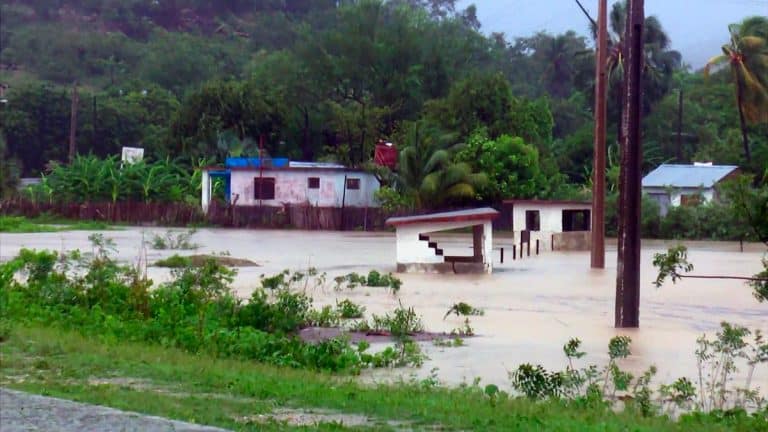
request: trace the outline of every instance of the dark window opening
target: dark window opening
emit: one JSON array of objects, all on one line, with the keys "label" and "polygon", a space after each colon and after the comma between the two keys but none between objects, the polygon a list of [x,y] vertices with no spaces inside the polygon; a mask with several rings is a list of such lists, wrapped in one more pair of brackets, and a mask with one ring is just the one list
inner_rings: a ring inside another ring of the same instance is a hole
[{"label": "dark window opening", "polygon": [[537,210],[529,210],[525,212],[526,218],[526,231],[540,231],[540,212]]},{"label": "dark window opening", "polygon": [[701,194],[682,194],[681,197],[681,206],[697,206],[701,204],[703,200]]},{"label": "dark window opening", "polygon": [[359,190],[360,188],[360,179],[358,178],[348,178],[346,182],[346,188],[349,190]]},{"label": "dark window opening", "polygon": [[270,200],[275,199],[275,178],[267,177],[262,178],[254,178],[254,198],[258,200]]},{"label": "dark window opening", "polygon": [[562,210],[562,222],[563,232],[582,231],[589,231],[591,228],[590,213],[591,215],[591,210]]},{"label": "dark window opening", "polygon": [[309,177],[308,180],[308,188],[311,189],[319,189],[320,187],[320,179],[317,177]]}]

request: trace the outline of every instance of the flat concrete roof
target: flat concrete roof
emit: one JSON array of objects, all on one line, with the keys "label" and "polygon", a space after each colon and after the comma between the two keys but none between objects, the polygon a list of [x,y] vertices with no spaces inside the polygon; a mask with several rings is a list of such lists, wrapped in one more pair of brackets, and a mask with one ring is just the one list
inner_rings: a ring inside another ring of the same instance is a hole
[{"label": "flat concrete roof", "polygon": [[487,207],[484,208],[473,209],[436,213],[422,215],[399,217],[395,217],[387,219],[386,223],[393,226],[406,225],[420,223],[456,222],[485,221],[494,220],[500,213],[492,208]]},{"label": "flat concrete roof", "polygon": [[522,204],[544,206],[574,205],[583,206],[592,206],[591,202],[587,201],[565,200],[550,200],[528,199],[511,199],[502,201],[505,204]]}]

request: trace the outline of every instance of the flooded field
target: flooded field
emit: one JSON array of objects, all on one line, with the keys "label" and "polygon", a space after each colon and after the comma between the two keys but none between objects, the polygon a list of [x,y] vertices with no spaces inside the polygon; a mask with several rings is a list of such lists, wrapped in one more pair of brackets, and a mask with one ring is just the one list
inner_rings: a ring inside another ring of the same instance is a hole
[{"label": "flooded field", "polygon": [[[401,274],[404,284],[397,298],[379,288],[362,288],[338,293],[329,288],[311,293],[318,304],[333,304],[336,299],[348,298],[367,307],[369,314],[391,311],[399,303],[416,308],[428,331],[447,332],[464,322],[455,316],[442,319],[450,305],[462,301],[484,310],[486,315],[471,318],[471,324],[478,336],[466,340],[466,345],[458,348],[439,348],[425,342],[424,347],[430,359],[419,371],[403,371],[405,375],[427,376],[434,367],[441,382],[455,384],[479,377],[486,383],[507,384],[507,372],[523,362],[538,363],[548,368],[561,369],[566,365],[561,346],[571,337],[579,337],[589,355],[582,362],[605,363],[608,340],[617,333],[632,336],[632,356],[622,365],[635,372],[654,364],[659,367],[658,381],[670,382],[681,376],[695,377],[697,372],[694,354],[696,338],[705,333],[714,335],[723,320],[768,332],[768,305],[758,303],[748,286],[733,280],[686,280],[657,289],[651,283],[656,274],[651,264],[652,256],[671,243],[645,241],[642,257],[641,328],[636,330],[613,329],[613,314],[616,260],[615,246],[609,243],[606,270],[590,270],[588,252],[563,253],[544,251],[540,256],[511,261],[511,238],[494,238],[494,274],[475,276]],[[254,260],[260,267],[241,268],[234,287],[240,296],[248,297],[262,274],[270,275],[285,269],[300,270],[312,266],[332,277],[355,271],[361,273],[374,269],[384,272],[395,271],[395,242],[392,234],[204,229],[191,239],[202,246],[193,253],[230,253],[233,257]],[[759,272],[764,245],[746,245],[743,253],[735,243],[687,242],[696,274],[749,275]],[[10,259],[22,248],[65,250],[90,250],[87,231],[32,234],[0,234],[0,260]],[[132,263],[139,255],[143,239],[166,230],[132,228],[103,233],[117,243],[119,259]],[[469,254],[470,235],[435,236],[448,253]],[[756,371],[754,383],[764,390],[768,387],[768,369],[764,366]],[[157,282],[168,278],[168,270],[149,267],[149,276]],[[178,252],[148,250],[149,263]],[[380,371],[366,379],[392,379],[392,372]],[[499,263],[499,247],[505,247],[507,261]]]}]

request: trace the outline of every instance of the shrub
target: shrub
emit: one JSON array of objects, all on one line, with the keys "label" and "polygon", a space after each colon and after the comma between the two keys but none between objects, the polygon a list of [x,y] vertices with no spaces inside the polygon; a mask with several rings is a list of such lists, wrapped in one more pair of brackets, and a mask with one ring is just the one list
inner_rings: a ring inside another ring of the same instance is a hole
[{"label": "shrub", "polygon": [[[319,311],[312,311],[312,299],[294,287],[308,284],[313,276],[317,284],[324,282],[324,276],[311,269],[306,273],[285,272],[264,280],[264,285],[274,289],[257,289],[247,301],[238,300],[229,287],[236,273],[212,259],[197,267],[186,266],[171,270],[172,280],[155,288],[133,268],[120,265],[110,258],[110,241],[101,237],[93,237],[94,251],[86,254],[78,252],[62,255],[53,252],[22,250],[17,257],[0,265],[0,304],[4,317],[0,324],[0,340],[7,335],[6,317],[11,323],[24,320],[69,327],[104,341],[115,342],[122,340],[144,341],[194,352],[208,352],[220,356],[234,356],[285,366],[353,373],[365,367],[419,364],[418,345],[401,344],[394,352],[390,349],[378,354],[367,354],[365,343],[355,348],[345,339],[333,339],[312,344],[300,340],[295,332],[314,321],[336,325],[340,314],[359,315],[363,309],[351,302],[342,302],[335,308],[328,306]],[[411,326],[417,318],[411,309],[408,315],[397,314],[394,320]]]}]

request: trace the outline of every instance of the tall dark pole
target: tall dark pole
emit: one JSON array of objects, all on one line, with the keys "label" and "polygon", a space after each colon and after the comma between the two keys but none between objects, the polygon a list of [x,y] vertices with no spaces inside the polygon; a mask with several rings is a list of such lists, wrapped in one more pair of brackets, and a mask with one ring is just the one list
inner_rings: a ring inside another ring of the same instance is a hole
[{"label": "tall dark pole", "polygon": [[68,157],[69,163],[73,163],[76,153],[76,141],[77,119],[77,114],[79,101],[78,86],[76,81],[73,86],[71,104],[70,123],[69,140]]},{"label": "tall dark pole", "polygon": [[682,134],[683,112],[683,90],[681,87],[678,92],[678,102],[677,125],[677,143],[676,154],[677,162],[681,164],[683,160],[682,141]]},{"label": "tall dark pole", "polygon": [[594,114],[595,122],[593,178],[592,219],[591,234],[592,245],[591,250],[591,267],[601,269],[605,267],[605,238],[604,215],[605,204],[606,136],[607,99],[607,72],[606,68],[607,58],[607,0],[599,0],[598,25],[596,48],[596,68],[595,107]]},{"label": "tall dark pole", "polygon": [[641,164],[642,158],[641,127],[641,119],[643,60],[644,0],[629,0],[628,16],[625,39],[628,43],[626,50],[626,77],[625,91],[626,97],[623,127],[624,133],[621,158],[618,241],[618,259],[615,310],[615,326],[619,328],[639,327],[640,269]]}]

